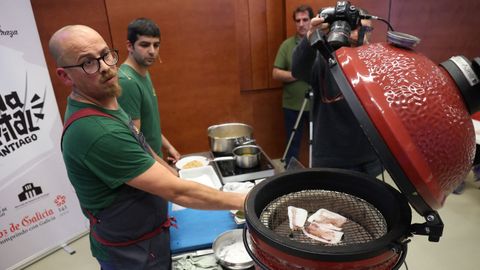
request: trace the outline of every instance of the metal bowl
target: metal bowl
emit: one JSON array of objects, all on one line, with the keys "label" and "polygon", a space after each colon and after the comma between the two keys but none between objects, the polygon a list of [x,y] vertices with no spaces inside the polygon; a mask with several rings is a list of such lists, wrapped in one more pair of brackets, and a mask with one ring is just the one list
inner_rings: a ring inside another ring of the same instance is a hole
[{"label": "metal bowl", "polygon": [[242,235],[243,229],[234,229],[225,232],[218,236],[213,243],[212,247],[215,256],[219,264],[229,269],[239,270],[242,269],[247,269],[253,266],[254,264],[253,260],[248,254],[243,243]]}]

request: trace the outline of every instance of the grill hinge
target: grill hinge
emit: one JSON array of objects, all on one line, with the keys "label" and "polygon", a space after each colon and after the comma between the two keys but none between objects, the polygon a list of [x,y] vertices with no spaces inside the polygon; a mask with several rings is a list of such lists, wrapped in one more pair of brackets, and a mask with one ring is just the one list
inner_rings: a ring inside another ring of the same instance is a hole
[{"label": "grill hinge", "polygon": [[428,240],[431,242],[439,242],[441,236],[442,236],[444,225],[437,211],[433,211],[428,213],[424,216],[426,221],[426,222],[421,224],[417,223],[411,225],[411,233],[418,235],[429,235]]}]

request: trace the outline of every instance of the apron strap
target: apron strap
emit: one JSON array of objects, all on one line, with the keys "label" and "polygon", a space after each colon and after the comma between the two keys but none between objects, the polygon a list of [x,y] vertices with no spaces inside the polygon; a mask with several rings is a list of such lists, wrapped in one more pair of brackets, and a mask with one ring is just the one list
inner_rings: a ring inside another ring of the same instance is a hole
[{"label": "apron strap", "polygon": [[66,131],[71,124],[75,121],[81,118],[91,116],[102,116],[111,118],[115,118],[112,115],[102,112],[93,108],[86,108],[79,110],[72,114],[66,121],[63,128],[61,139],[61,149],[63,152],[63,137]]},{"label": "apron strap", "polygon": [[106,246],[116,247],[120,247],[129,246],[137,243],[151,238],[161,233],[165,230],[167,230],[171,227],[178,228],[175,217],[169,217],[158,227],[152,231],[149,232],[136,239],[130,240],[129,241],[115,242],[109,241],[101,237],[95,232],[94,227],[95,224],[99,224],[101,221],[96,218],[91,212],[83,208],[83,209],[87,214],[89,218],[90,224],[90,230],[91,234],[95,240],[102,244]]},{"label": "apron strap", "polygon": [[132,134],[143,149],[147,153],[151,156],[155,158],[144,136],[135,126],[131,119],[129,123],[125,123],[119,119],[114,116],[96,109],[94,108],[85,108],[77,111],[72,114],[65,122],[61,138],[61,149],[63,152],[63,138],[66,131],[71,124],[75,121],[81,118],[91,116],[101,116],[106,117],[117,120],[125,124],[130,130]]}]

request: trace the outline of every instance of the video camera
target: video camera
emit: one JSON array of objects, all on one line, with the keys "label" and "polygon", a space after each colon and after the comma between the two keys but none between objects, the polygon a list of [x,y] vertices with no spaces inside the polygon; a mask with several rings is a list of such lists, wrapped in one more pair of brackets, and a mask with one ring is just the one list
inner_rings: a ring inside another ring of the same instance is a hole
[{"label": "video camera", "polygon": [[327,40],[329,44],[333,49],[337,49],[343,46],[349,46],[349,39],[351,31],[355,29],[362,24],[360,22],[362,18],[360,10],[353,5],[348,1],[337,1],[336,6],[323,8],[319,12],[319,16],[324,18],[326,23],[330,23],[330,31],[328,35]]}]

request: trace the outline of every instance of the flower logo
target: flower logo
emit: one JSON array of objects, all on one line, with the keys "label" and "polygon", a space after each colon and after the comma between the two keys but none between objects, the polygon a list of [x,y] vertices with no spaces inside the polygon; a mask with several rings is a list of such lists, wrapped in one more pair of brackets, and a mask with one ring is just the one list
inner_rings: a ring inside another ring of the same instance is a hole
[{"label": "flower logo", "polygon": [[55,204],[59,207],[66,203],[66,197],[63,195],[57,195],[54,201]]}]

